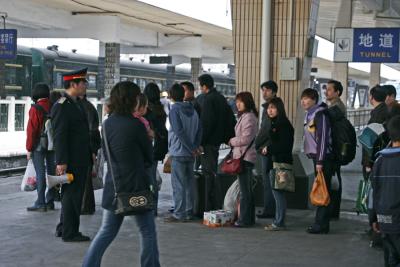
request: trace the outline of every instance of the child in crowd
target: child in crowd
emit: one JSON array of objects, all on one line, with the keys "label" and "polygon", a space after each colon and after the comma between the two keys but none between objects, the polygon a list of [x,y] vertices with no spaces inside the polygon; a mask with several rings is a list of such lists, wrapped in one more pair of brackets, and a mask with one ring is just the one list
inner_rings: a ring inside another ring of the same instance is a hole
[{"label": "child in crowd", "polygon": [[154,139],[154,131],[151,129],[149,121],[143,116],[146,114],[148,107],[148,100],[146,96],[142,93],[140,93],[137,97],[137,106],[135,109],[135,113],[134,111],[133,116],[139,119],[144,125],[151,141],[152,140]]},{"label": "child in crowd", "polygon": [[400,179],[400,115],[392,118],[388,123],[387,128],[392,145],[388,148],[384,149],[379,152],[379,156],[373,165],[371,181],[373,189],[373,208],[374,216],[372,225],[375,232],[382,233],[383,239],[384,254],[385,266],[400,266]]}]

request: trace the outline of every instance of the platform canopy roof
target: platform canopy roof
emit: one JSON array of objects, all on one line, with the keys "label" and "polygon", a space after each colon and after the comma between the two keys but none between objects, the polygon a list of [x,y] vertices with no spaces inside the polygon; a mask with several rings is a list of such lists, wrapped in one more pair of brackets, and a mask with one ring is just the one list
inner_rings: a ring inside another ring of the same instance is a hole
[{"label": "platform canopy roof", "polygon": [[231,30],[221,27],[135,0],[20,0],[16,1],[0,0],[0,12],[7,12],[8,16],[7,21],[8,28],[18,28],[20,37],[25,38],[91,38],[106,42],[116,42],[121,44],[121,53],[140,54],[144,53],[165,54],[181,56],[183,60],[192,57],[202,57],[204,62],[233,63],[232,38]]},{"label": "platform canopy roof", "polygon": [[[121,44],[121,53],[130,54],[166,54],[173,55],[176,61],[187,62],[190,57],[202,57],[204,63],[233,63],[233,52],[232,31],[228,29],[205,22],[135,0],[20,0],[16,1],[0,0],[0,12],[8,12],[7,27],[19,29],[19,37],[32,38],[91,38],[105,42],[116,42]],[[352,27],[400,27],[400,0],[354,0]],[[333,41],[334,35],[334,29],[339,21],[343,19],[340,7],[342,2],[352,0],[320,0],[317,34],[326,39]],[[400,69],[399,64],[391,64],[391,66]]]}]

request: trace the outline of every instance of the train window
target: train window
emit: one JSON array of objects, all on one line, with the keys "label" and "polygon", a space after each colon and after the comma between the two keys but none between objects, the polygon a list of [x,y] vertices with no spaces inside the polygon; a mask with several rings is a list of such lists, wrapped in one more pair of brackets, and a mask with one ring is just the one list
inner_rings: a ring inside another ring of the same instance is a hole
[{"label": "train window", "polygon": [[24,125],[25,109],[25,105],[23,104],[16,104],[15,107],[15,131],[24,131]]},{"label": "train window", "polygon": [[13,67],[7,67],[6,70],[6,79],[5,84],[8,85],[18,85],[17,82],[17,68]]},{"label": "train window", "polygon": [[88,88],[95,89],[96,89],[96,75],[88,75]]},{"label": "train window", "polygon": [[8,104],[0,104],[0,132],[7,132],[8,130]]},{"label": "train window", "polygon": [[60,89],[64,88],[63,84],[63,80],[62,73],[58,72],[56,74],[56,82],[55,86],[57,86],[54,88],[58,88]]}]

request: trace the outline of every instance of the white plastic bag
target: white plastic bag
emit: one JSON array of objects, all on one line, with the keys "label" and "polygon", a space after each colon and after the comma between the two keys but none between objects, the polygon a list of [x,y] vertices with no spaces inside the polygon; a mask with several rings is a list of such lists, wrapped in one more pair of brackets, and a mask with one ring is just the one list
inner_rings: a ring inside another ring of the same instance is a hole
[{"label": "white plastic bag", "polygon": [[26,169],[21,185],[21,191],[32,191],[36,190],[36,174],[32,159],[31,158],[28,162]]},{"label": "white plastic bag", "polygon": [[238,214],[238,207],[240,199],[239,200],[240,194],[240,190],[239,183],[238,179],[234,181],[234,182],[229,188],[226,193],[224,201],[224,205],[223,207],[225,211],[229,211],[233,213],[235,217],[236,218]]}]

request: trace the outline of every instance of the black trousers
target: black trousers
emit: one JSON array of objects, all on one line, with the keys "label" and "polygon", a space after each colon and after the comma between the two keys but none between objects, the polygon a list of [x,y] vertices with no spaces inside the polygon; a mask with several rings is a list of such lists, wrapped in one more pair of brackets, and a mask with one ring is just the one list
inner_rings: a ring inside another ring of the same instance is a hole
[{"label": "black trousers", "polygon": [[400,234],[383,234],[383,241],[384,255],[385,267],[396,267],[400,266]]},{"label": "black trousers", "polygon": [[62,233],[62,238],[65,239],[73,238],[75,236],[79,233],[80,216],[82,203],[83,194],[88,171],[88,166],[86,167],[69,167],[67,172],[73,174],[74,178],[73,182],[70,184],[66,184],[62,185],[62,193],[61,206],[60,222],[57,226],[57,232]]},{"label": "black trousers", "polygon": [[[330,202],[328,206],[317,206],[315,220],[313,227],[317,229],[327,230],[329,231],[330,216],[330,212],[332,204],[332,202]],[[323,172],[325,181],[328,191],[329,195],[333,195],[331,193],[331,182],[332,176],[335,172],[336,163],[329,159],[324,161],[323,166]],[[315,160],[314,162],[315,176],[317,175],[316,164]]]},{"label": "black trousers", "polygon": [[336,164],[335,169],[335,173],[338,180],[339,186],[337,190],[332,190],[331,201],[332,202],[331,209],[331,215],[330,213],[331,218],[339,218],[340,216],[340,211],[342,192],[342,187],[341,168],[340,164]]},{"label": "black trousers", "polygon": [[202,171],[204,175],[205,179],[205,211],[220,209],[222,208],[222,200],[221,185],[219,180],[217,176],[218,160],[219,150],[219,146],[209,145],[204,145],[204,153],[201,158]]},{"label": "black trousers", "polygon": [[90,165],[88,169],[86,182],[85,183],[84,191],[83,195],[82,206],[81,210],[82,214],[90,214],[95,212],[95,200],[93,186],[92,175],[92,171],[93,165]]}]

